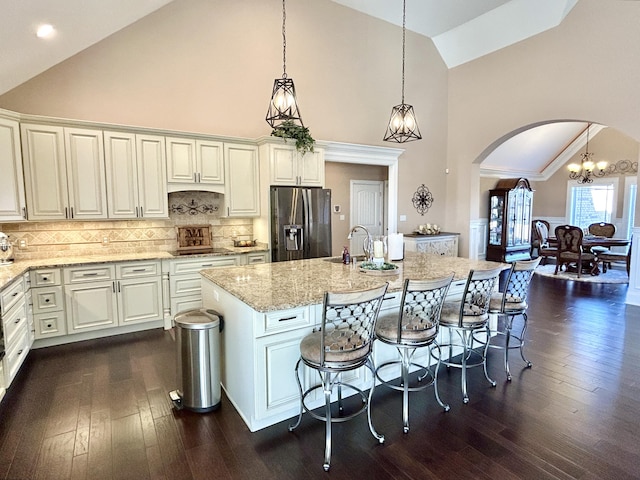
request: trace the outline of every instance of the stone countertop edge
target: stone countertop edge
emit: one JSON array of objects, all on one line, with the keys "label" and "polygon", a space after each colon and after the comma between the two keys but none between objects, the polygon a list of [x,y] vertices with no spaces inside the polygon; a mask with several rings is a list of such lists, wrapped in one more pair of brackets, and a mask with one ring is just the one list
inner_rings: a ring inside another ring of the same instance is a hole
[{"label": "stone countertop edge", "polygon": [[361,272],[357,266],[343,264],[336,261],[336,257],[290,261],[242,266],[210,268],[200,271],[203,277],[245,303],[255,311],[265,313],[321,303],[325,291],[353,291],[373,288],[389,281],[388,293],[401,291],[406,278],[422,279],[443,277],[454,272],[454,281],[466,280],[470,269],[510,268],[510,264],[411,252],[406,252],[404,261],[395,263],[400,268],[398,273],[383,275],[372,275]]},{"label": "stone countertop edge", "polygon": [[71,266],[86,265],[117,262],[174,259],[185,259],[201,257],[236,255],[245,253],[260,252],[269,252],[267,246],[256,246],[254,247],[225,247],[225,252],[177,255],[164,251],[132,253],[128,254],[91,255],[83,256],[70,256],[25,260],[18,260],[11,264],[0,266],[0,291],[28,271],[33,269],[48,268],[61,268]]}]

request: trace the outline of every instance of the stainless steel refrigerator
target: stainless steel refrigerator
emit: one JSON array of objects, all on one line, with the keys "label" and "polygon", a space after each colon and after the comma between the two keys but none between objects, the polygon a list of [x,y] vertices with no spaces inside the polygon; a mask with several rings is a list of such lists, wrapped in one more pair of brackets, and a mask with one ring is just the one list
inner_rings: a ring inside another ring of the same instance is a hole
[{"label": "stainless steel refrigerator", "polygon": [[273,262],[331,256],[331,190],[318,188],[288,187],[272,187],[270,191],[270,217],[272,258]]}]

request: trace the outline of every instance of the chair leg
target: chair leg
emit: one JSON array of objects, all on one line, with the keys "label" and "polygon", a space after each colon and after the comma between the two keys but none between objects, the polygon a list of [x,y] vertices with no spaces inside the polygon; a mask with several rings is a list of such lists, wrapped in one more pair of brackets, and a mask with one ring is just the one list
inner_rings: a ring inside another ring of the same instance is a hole
[{"label": "chair leg", "polygon": [[466,368],[468,352],[468,332],[463,330],[462,335],[463,351],[461,363],[461,385],[463,396],[463,403],[469,403],[469,398],[467,393]]},{"label": "chair leg", "polygon": [[490,329],[488,323],[486,327],[487,340],[483,349],[482,357],[483,368],[486,379],[488,380],[492,387],[496,387],[496,382],[489,376],[487,368],[487,355],[490,343]]},{"label": "chair leg", "polygon": [[401,370],[403,389],[403,410],[402,414],[403,418],[403,429],[404,433],[408,433],[409,429],[408,415],[409,415],[408,409],[409,387],[409,367],[410,361],[408,351],[406,348],[402,348],[400,354],[401,352]]},{"label": "chair leg", "polygon": [[438,350],[438,354],[437,363],[433,372],[433,383],[435,395],[436,399],[439,404],[444,410],[446,412],[450,411],[450,406],[442,401],[439,394],[438,385],[437,381],[438,377],[439,370],[441,363],[441,354],[439,344],[435,343],[429,346],[429,365],[430,367],[431,350],[434,345]]},{"label": "chair leg", "polygon": [[528,368],[532,367],[532,363],[525,357],[524,352],[525,337],[528,323],[527,325],[528,318],[526,313],[522,313],[523,321],[523,327],[521,332],[520,349],[520,353],[523,360],[526,364]]},{"label": "chair leg", "polygon": [[372,422],[371,415],[371,403],[376,382],[375,367],[373,361],[370,356],[367,361],[366,365],[370,370],[372,374],[371,385],[367,402],[367,415],[368,423],[370,431],[374,437],[378,440],[380,444],[383,444],[385,440],[384,436],[378,433],[375,429]]},{"label": "chair leg", "polygon": [[296,363],[294,370],[294,372],[298,386],[300,394],[300,409],[298,418],[296,422],[288,427],[288,430],[291,432],[300,425],[303,413],[303,391],[302,386],[299,375],[299,367],[301,362],[300,358]]},{"label": "chair leg", "polygon": [[323,388],[325,399],[325,455],[323,467],[325,471],[328,471],[330,467],[331,452],[332,444],[332,432],[331,409],[330,405],[331,403],[331,373],[325,371],[322,375]]},{"label": "chair leg", "polygon": [[511,335],[512,324],[514,316],[510,315],[505,315],[505,341],[504,364],[505,372],[507,377],[507,381],[511,382],[512,378],[510,371],[509,362],[509,355]]}]

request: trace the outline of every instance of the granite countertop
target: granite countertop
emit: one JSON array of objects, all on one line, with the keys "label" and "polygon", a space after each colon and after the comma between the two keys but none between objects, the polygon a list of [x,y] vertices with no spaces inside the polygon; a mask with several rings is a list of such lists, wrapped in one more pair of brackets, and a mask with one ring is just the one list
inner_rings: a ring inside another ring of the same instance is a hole
[{"label": "granite countertop", "polygon": [[208,269],[200,271],[204,278],[217,285],[259,312],[277,311],[301,306],[321,303],[325,291],[342,291],[368,289],[389,282],[388,292],[402,291],[405,278],[424,279],[442,277],[454,272],[454,280],[466,280],[470,269],[487,269],[502,266],[505,270],[509,265],[500,263],[411,252],[406,252],[404,262],[395,262],[399,268],[399,274],[378,275],[361,272],[358,267],[342,264],[338,257],[291,261],[243,266]]},{"label": "granite countertop", "polygon": [[40,268],[58,268],[77,265],[133,261],[156,260],[180,258],[185,259],[193,257],[198,257],[232,255],[255,252],[260,252],[269,251],[266,246],[259,245],[254,247],[229,247],[218,249],[213,253],[206,253],[183,255],[177,255],[170,252],[162,251],[153,251],[125,254],[115,254],[80,256],[73,256],[55,257],[42,259],[24,260],[18,260],[11,264],[0,266],[0,290],[29,270]]}]

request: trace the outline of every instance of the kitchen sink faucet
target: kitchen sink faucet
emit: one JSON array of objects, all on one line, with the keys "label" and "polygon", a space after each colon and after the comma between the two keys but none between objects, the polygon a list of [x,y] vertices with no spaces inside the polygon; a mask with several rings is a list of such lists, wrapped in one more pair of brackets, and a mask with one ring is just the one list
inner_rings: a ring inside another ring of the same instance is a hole
[{"label": "kitchen sink faucet", "polygon": [[351,240],[354,232],[359,229],[363,229],[367,236],[364,240],[363,248],[365,255],[367,261],[372,262],[373,260],[373,242],[372,237],[370,233],[366,227],[362,225],[354,225],[351,229],[348,235],[347,239]]}]

